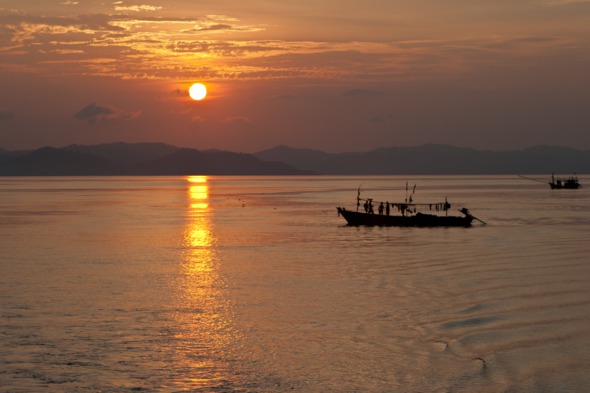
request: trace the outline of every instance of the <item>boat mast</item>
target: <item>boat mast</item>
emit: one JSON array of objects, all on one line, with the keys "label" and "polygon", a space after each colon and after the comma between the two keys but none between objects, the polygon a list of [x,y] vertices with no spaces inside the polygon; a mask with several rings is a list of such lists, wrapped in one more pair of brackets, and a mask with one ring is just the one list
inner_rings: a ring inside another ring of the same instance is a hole
[{"label": "boat mast", "polygon": [[357,202],[356,206],[357,208],[357,212],[358,212],[360,205],[360,200],[361,200],[360,196],[361,188],[362,184],[360,185],[359,186],[357,190]]}]

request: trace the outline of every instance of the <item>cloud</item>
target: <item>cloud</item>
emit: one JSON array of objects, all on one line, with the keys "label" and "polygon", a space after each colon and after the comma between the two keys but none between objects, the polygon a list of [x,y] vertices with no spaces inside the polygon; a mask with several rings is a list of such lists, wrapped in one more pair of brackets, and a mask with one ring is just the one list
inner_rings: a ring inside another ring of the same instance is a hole
[{"label": "cloud", "polygon": [[180,30],[181,32],[186,34],[195,33],[218,32],[229,31],[252,32],[257,32],[265,30],[265,27],[260,25],[256,26],[246,25],[240,24],[238,19],[222,15],[208,15],[197,20],[192,28]]},{"label": "cloud", "polygon": [[369,122],[375,124],[380,124],[389,121],[393,119],[393,115],[389,114],[385,115],[378,115],[373,117],[369,119]]},{"label": "cloud", "polygon": [[99,117],[112,115],[115,112],[111,108],[105,107],[98,107],[95,103],[91,103],[82,109],[73,116],[81,120],[87,120],[97,118]]},{"label": "cloud", "polygon": [[240,30],[240,29],[228,24],[211,24],[213,25],[200,26],[193,29],[185,30],[183,30],[184,33],[197,32],[212,31],[233,30]]},{"label": "cloud", "polygon": [[85,53],[84,50],[78,49],[58,49],[50,51],[46,52],[48,53],[53,53],[61,55],[79,54],[83,54]]},{"label": "cloud", "polygon": [[164,7],[159,6],[145,5],[137,5],[129,6],[115,5],[115,10],[118,11],[131,11],[135,12],[148,11],[158,11],[162,9]]},{"label": "cloud", "polygon": [[206,120],[205,118],[199,115],[195,115],[191,117],[191,122],[193,123],[200,124],[205,122]]},{"label": "cloud", "polygon": [[14,118],[14,114],[13,112],[4,110],[0,110],[0,120],[5,120]]},{"label": "cloud", "polygon": [[132,119],[140,115],[142,111],[124,111],[109,107],[103,106],[98,106],[93,102],[80,110],[73,115],[76,119],[88,122],[89,123],[94,123],[98,121],[111,121]]},{"label": "cloud", "polygon": [[[262,34],[247,36],[268,29],[278,30],[276,25],[243,23],[236,17],[210,14],[190,15],[151,14],[157,6],[136,2],[133,6],[118,0],[105,5],[112,13],[59,16],[32,15],[24,13],[0,13],[0,52],[3,58],[0,69],[8,67],[41,72],[45,75],[104,76],[126,79],[216,79],[235,80],[304,79],[314,81],[341,81],[344,86],[369,82],[427,80],[453,77],[479,71],[485,63],[495,67],[515,64],[527,66],[537,60],[566,55],[581,57],[587,47],[587,39],[549,31],[543,36],[522,36],[509,33],[468,36],[463,38],[443,37],[430,38],[427,34],[417,40],[365,41],[360,37],[358,41],[307,38],[302,40],[285,39],[269,35],[261,40]],[[374,97],[378,92],[350,90],[342,95],[350,97]],[[583,4],[576,0],[534,0],[576,3]],[[64,3],[73,3],[79,0],[57,0]]]},{"label": "cloud", "polygon": [[588,5],[590,2],[589,0],[541,0],[540,3],[552,6],[558,6],[576,4]]},{"label": "cloud", "polygon": [[241,116],[233,116],[235,117],[230,117],[223,120],[224,123],[231,124],[246,124],[251,123],[251,119]]}]

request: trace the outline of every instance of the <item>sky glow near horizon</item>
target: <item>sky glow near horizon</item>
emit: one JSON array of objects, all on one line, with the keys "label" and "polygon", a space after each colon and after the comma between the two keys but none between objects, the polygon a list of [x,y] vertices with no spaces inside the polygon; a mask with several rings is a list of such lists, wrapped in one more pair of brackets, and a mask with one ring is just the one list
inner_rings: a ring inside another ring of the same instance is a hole
[{"label": "sky glow near horizon", "polygon": [[[0,148],[13,149],[100,143],[154,141],[201,149],[214,148],[253,153],[280,144],[335,152],[366,150],[381,147],[442,143],[486,149],[515,149],[542,144],[590,148],[590,1],[575,0],[480,1],[454,0],[443,3],[436,1],[368,0],[364,2],[301,0],[297,2],[217,0],[205,1],[172,0],[164,1],[5,0],[0,3]],[[189,98],[188,87],[198,81],[208,86],[208,98],[197,103]]]}]

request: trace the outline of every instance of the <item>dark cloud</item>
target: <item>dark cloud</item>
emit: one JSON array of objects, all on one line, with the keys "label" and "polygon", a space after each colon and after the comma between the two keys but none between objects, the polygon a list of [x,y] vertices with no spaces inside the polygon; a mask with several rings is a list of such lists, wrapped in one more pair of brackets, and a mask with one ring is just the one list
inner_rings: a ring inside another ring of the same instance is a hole
[{"label": "dark cloud", "polygon": [[14,118],[14,113],[10,111],[8,111],[0,110],[0,120],[5,120]]},{"label": "dark cloud", "polygon": [[129,112],[123,111],[109,107],[103,106],[98,106],[93,102],[74,114],[74,118],[91,123],[94,123],[98,121],[113,120],[125,120],[134,118],[140,115],[141,111]]},{"label": "dark cloud", "polygon": [[507,39],[494,41],[480,42],[479,45],[481,48],[496,49],[502,49],[506,50],[510,49],[517,50],[521,48],[530,48],[534,46],[551,45],[551,44],[558,45],[563,38],[557,37],[550,37],[536,36],[534,37],[522,37],[511,39]]},{"label": "dark cloud", "polygon": [[391,114],[387,114],[389,115],[378,115],[373,117],[368,121],[374,124],[380,124],[388,121],[394,118],[393,117]]},{"label": "dark cloud", "polygon": [[111,108],[105,107],[98,107],[95,103],[91,103],[73,115],[76,118],[82,120],[90,120],[95,119],[113,114],[115,112]]}]

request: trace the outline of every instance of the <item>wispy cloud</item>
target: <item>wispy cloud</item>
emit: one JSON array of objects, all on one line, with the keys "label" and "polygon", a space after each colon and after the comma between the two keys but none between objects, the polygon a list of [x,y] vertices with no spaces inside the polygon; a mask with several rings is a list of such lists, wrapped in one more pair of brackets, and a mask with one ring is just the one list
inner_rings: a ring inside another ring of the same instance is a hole
[{"label": "wispy cloud", "polygon": [[563,5],[579,4],[583,4],[590,5],[590,0],[539,0],[540,3],[544,5],[558,6]]},{"label": "wispy cloud", "polygon": [[191,29],[184,30],[181,32],[186,33],[194,33],[210,31],[218,31],[237,30],[241,30],[229,24],[210,24],[208,25],[201,25]]},{"label": "wispy cloud", "polygon": [[[587,49],[587,41],[577,38],[549,35],[484,35],[465,38],[428,39],[401,41],[366,41],[253,39],[274,26],[244,23],[232,16],[214,14],[194,17],[171,17],[155,16],[150,13],[161,9],[160,5],[127,5],[122,1],[110,3],[115,12],[111,14],[99,14],[62,17],[49,17],[8,12],[0,13],[0,50],[4,64],[12,64],[11,68],[17,70],[21,66],[31,70],[39,70],[48,75],[87,75],[116,77],[126,79],[182,79],[196,78],[219,79],[305,79],[317,81],[363,81],[429,79],[471,72],[484,62],[488,64],[513,64],[515,58],[543,56],[568,50],[575,54]],[[553,0],[563,4],[566,0]]]},{"label": "wispy cloud", "polygon": [[57,49],[49,51],[49,53],[53,53],[63,55],[83,54],[84,52],[83,50],[79,49]]},{"label": "wispy cloud", "polygon": [[247,117],[239,116],[235,116],[233,117],[229,117],[223,120],[223,123],[232,124],[246,124],[251,123],[251,119]]},{"label": "wispy cloud", "polygon": [[162,9],[164,7],[159,6],[147,5],[134,5],[130,6],[118,5],[119,4],[115,5],[115,10],[118,11],[131,11],[135,12],[148,11],[158,11]]}]

